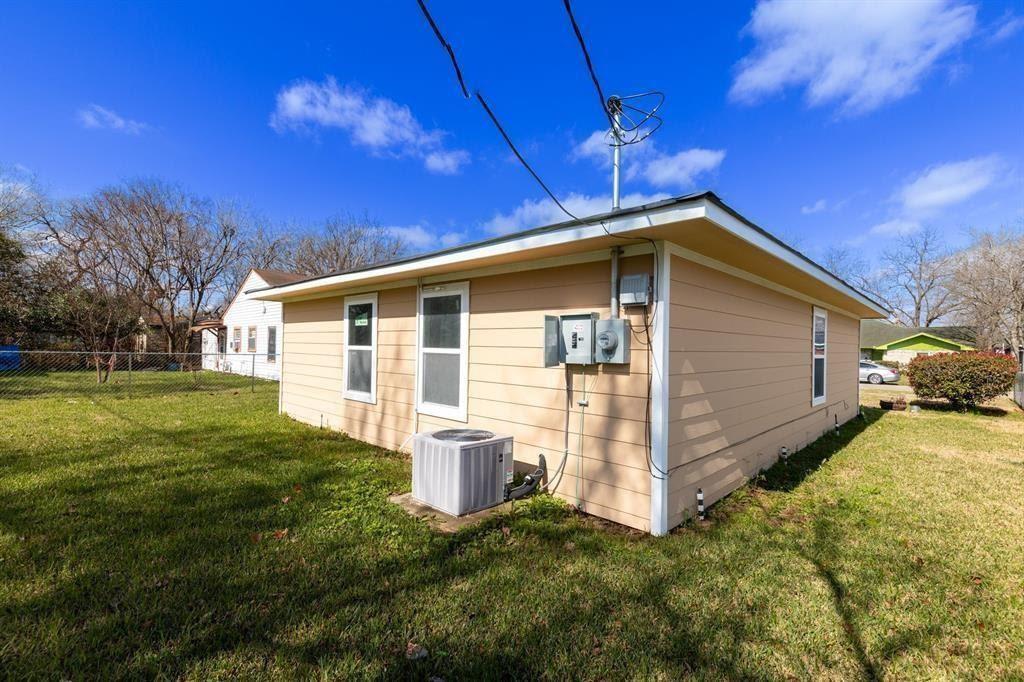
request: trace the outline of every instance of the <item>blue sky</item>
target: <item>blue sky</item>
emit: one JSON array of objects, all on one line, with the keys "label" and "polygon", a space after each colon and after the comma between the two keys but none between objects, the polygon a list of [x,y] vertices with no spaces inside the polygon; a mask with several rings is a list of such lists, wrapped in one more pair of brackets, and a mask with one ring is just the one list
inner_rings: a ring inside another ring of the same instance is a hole
[{"label": "blue sky", "polygon": [[[0,166],[28,170],[57,196],[76,196],[128,177],[161,177],[215,198],[236,199],[275,220],[309,224],[341,212],[367,213],[424,249],[558,220],[560,216],[508,151],[478,105],[461,97],[446,57],[413,1],[274,5],[203,3],[5,3],[0,51]],[[710,188],[748,217],[815,256],[834,243],[870,247],[931,224],[958,242],[965,228],[1010,224],[1024,217],[1024,86],[1024,3],[892,2],[866,7],[843,3],[646,3],[635,18],[621,4],[579,0],[574,6],[606,92],[625,94],[656,88],[665,92],[664,125],[644,146],[627,148],[624,193],[629,202]],[[521,149],[550,186],[576,210],[591,213],[609,208],[610,179],[605,152],[594,136],[604,121],[561,2],[476,3],[433,0],[431,10],[458,54],[470,87],[482,90]]]}]

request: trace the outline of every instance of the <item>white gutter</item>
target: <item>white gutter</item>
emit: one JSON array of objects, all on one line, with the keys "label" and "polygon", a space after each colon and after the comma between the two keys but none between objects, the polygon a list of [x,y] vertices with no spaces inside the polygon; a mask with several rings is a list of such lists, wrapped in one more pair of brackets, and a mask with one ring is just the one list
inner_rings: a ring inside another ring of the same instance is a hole
[{"label": "white gutter", "polygon": [[354,287],[365,281],[402,276],[416,277],[432,269],[514,253],[519,253],[584,240],[596,239],[608,234],[629,237],[630,233],[664,225],[704,218],[761,250],[785,262],[829,287],[842,293],[883,316],[887,316],[889,311],[826,271],[737,217],[707,196],[699,196],[691,200],[675,203],[641,212],[625,211],[622,217],[610,216],[598,221],[584,223],[497,242],[490,242],[425,257],[355,272],[338,274],[266,289],[249,290],[255,299],[280,301],[309,292]]},{"label": "white gutter", "polygon": [[691,204],[676,204],[640,214],[608,218],[601,223],[579,225],[495,243],[486,243],[479,246],[440,254],[433,256],[356,272],[340,274],[263,290],[253,290],[254,298],[261,300],[278,300],[309,291],[358,285],[363,280],[403,275],[459,263],[597,238],[611,234],[627,236],[631,232],[666,224],[702,218],[706,214],[702,200],[696,200]]}]

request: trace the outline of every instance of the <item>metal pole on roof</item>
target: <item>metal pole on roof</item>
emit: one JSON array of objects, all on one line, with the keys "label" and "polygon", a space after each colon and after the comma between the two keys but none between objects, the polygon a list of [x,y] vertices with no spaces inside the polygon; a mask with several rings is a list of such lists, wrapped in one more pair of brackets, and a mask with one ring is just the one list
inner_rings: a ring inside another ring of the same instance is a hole
[{"label": "metal pole on roof", "polygon": [[618,210],[620,207],[620,175],[622,140],[620,127],[621,117],[621,103],[618,97],[613,96],[608,99],[608,108],[612,112],[613,126],[611,132],[613,139],[613,176],[612,199],[612,210]]}]

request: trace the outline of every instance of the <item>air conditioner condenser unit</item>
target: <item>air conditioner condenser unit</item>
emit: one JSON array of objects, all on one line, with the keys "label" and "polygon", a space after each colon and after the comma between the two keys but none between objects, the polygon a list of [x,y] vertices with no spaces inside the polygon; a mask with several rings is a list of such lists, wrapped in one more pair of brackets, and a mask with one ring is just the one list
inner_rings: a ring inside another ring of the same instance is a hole
[{"label": "air conditioner condenser unit", "polygon": [[513,481],[513,438],[475,429],[449,429],[415,435],[413,441],[413,498],[423,503],[450,515],[459,516],[501,504],[506,498],[506,487]]}]

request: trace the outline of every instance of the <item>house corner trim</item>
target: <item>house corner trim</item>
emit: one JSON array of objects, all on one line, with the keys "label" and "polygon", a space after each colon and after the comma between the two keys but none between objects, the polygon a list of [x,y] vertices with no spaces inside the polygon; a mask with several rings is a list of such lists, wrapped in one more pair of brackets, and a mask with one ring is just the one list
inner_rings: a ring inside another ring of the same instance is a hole
[{"label": "house corner trim", "polygon": [[671,255],[668,244],[662,241],[654,253],[657,260],[654,305],[654,318],[652,343],[651,386],[650,525],[652,535],[660,536],[668,534],[669,481],[668,470],[668,420],[670,355],[669,350],[670,326]]}]

